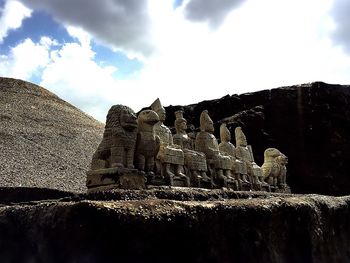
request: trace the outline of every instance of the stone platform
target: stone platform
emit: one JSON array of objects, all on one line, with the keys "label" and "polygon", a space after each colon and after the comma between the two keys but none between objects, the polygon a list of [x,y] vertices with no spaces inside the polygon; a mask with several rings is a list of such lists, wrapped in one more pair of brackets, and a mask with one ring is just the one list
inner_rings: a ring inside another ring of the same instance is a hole
[{"label": "stone platform", "polygon": [[117,188],[122,189],[146,189],[146,184],[145,186],[146,180],[145,173],[136,169],[131,169],[116,167],[114,168],[110,168],[94,170],[87,172],[87,180],[86,185],[88,189],[88,192],[102,191],[106,190],[117,189]]},{"label": "stone platform", "polygon": [[[315,195],[299,195],[259,192],[243,192],[226,189],[200,189],[159,187],[151,190],[116,190],[86,194],[58,193],[50,191],[43,196],[43,190],[39,190],[44,199],[38,199],[39,195],[26,201],[21,196],[21,202],[17,202],[16,193],[17,189],[7,189],[1,192],[12,193],[13,200],[0,200],[0,257],[2,263],[17,262],[151,262],[188,262],[192,263],[207,262],[257,262],[261,263],[298,262],[350,262],[350,197],[335,197]],[[35,190],[23,189],[17,193],[22,196],[25,191],[35,192]]]}]

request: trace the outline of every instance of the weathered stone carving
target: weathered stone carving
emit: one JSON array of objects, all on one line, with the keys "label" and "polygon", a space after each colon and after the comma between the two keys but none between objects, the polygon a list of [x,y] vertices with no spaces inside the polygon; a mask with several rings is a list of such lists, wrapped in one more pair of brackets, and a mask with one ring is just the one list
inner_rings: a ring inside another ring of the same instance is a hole
[{"label": "weathered stone carving", "polygon": [[92,159],[91,168],[87,173],[86,185],[89,192],[107,190],[116,188],[131,189],[146,189],[146,181],[149,188],[161,185],[180,186],[189,186],[210,188],[219,187],[228,187],[237,190],[263,190],[289,193],[290,189],[286,183],[286,177],[288,158],[278,150],[274,148],[267,149],[264,154],[265,161],[261,169],[255,162],[252,149],[240,127],[235,128],[236,148],[231,142],[231,134],[225,123],[221,124],[220,131],[221,144],[220,145],[214,135],[214,125],[206,109],[202,112],[200,118],[200,131],[196,135],[194,126],[187,135],[187,122],[181,110],[174,113],[176,117],[175,123],[176,135],[172,135],[170,129],[164,125],[165,117],[165,110],[158,98],[151,106],[152,110],[142,110],[137,119],[134,112],[129,107],[121,105],[113,105],[108,113],[103,138]]},{"label": "weathered stone carving", "polygon": [[239,190],[246,190],[250,189],[250,184],[247,180],[246,175],[247,174],[245,165],[244,164],[241,160],[236,159],[236,150],[234,145],[230,142],[231,140],[231,134],[226,125],[226,123],[222,123],[220,127],[220,137],[221,141],[219,145],[219,151],[231,157],[232,163],[232,170],[234,174],[234,177],[238,185]]},{"label": "weathered stone carving", "polygon": [[119,167],[134,168],[133,161],[134,163],[134,154],[137,132],[137,126],[136,115],[132,109],[123,105],[115,105],[110,108],[107,116],[105,129],[102,141],[98,147],[92,158],[91,166],[91,170],[115,167]]},{"label": "weathered stone carving", "polygon": [[265,186],[268,191],[269,187],[263,180],[263,177],[261,168],[255,163],[252,149],[250,145],[248,145],[246,137],[241,128],[242,127],[238,127],[235,129],[236,149],[236,158],[242,161],[246,166],[249,180],[255,190],[261,190],[263,186],[264,188]]},{"label": "weathered stone carving", "polygon": [[135,163],[138,170],[145,171],[151,178],[154,174],[154,160],[159,150],[160,142],[159,136],[156,136],[154,132],[154,125],[159,122],[159,116],[155,111],[151,110],[144,110],[139,113],[139,115],[137,120],[138,124],[137,140],[135,154]]},{"label": "weathered stone carving", "polygon": [[220,152],[217,140],[213,134],[214,130],[213,122],[208,114],[208,110],[204,110],[201,114],[200,119],[200,132],[196,135],[195,147],[196,151],[203,152],[206,156],[209,173],[211,177],[215,183],[221,186],[227,186],[227,182],[234,182],[234,178],[231,177],[232,163],[231,158],[220,153]]},{"label": "weathered stone carving", "polygon": [[115,188],[136,189],[145,189],[145,177],[141,172],[134,168],[134,157],[137,134],[137,125],[136,116],[132,109],[123,105],[113,105],[107,115],[105,129],[102,141],[92,158],[91,166],[91,170],[87,172],[87,179],[86,183],[89,192],[93,191],[106,190]]},{"label": "weathered stone carving", "polygon": [[183,186],[189,186],[189,179],[183,172],[184,158],[184,154],[180,146],[174,145],[172,135],[170,129],[163,124],[165,120],[166,116],[166,112],[159,99],[157,99],[152,103],[151,107],[159,116],[159,122],[154,126],[154,130],[155,134],[159,136],[160,140],[160,147],[156,159],[157,172],[167,181],[167,184],[174,185],[174,180],[179,181],[183,181]]},{"label": "weathered stone carving", "polygon": [[186,132],[187,128],[187,121],[183,117],[183,111],[180,110],[174,113],[176,117],[175,124],[176,133],[173,137],[174,143],[180,146],[184,153],[185,157],[185,168],[187,176],[190,177],[191,185],[199,187],[207,182],[211,184],[211,179],[206,175],[207,169],[207,165],[206,161],[205,154],[194,150],[193,144],[193,139],[190,138]]},{"label": "weathered stone carving", "polygon": [[287,172],[286,165],[288,162],[288,158],[276,148],[269,148],[265,150],[264,155],[264,162],[261,168],[262,168],[263,176],[264,180],[270,184],[272,186],[277,187],[284,188],[288,187],[286,183],[286,174]]}]

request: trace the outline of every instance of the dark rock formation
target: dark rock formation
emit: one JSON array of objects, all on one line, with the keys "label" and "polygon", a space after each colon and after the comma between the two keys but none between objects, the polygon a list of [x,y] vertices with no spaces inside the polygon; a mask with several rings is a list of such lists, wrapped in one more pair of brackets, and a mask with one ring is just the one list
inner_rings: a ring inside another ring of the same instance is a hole
[{"label": "dark rock formation", "polygon": [[[223,190],[184,189],[176,191],[167,189],[155,189],[147,191],[132,191],[122,190],[106,193],[72,195],[60,193],[62,199],[50,200],[39,200],[23,203],[16,203],[17,195],[13,193],[13,203],[9,203],[10,199],[3,200],[0,194],[0,262],[160,262],[307,262],[350,262],[350,197],[330,197],[314,195],[301,196],[265,193],[236,192]],[[53,198],[53,193],[49,192],[45,196]],[[185,199],[190,201],[174,201]]]},{"label": "dark rock formation", "polygon": [[0,78],[0,186],[44,187],[72,191],[85,192],[86,172],[91,161],[91,157],[101,140],[104,125],[56,96],[50,92],[36,85],[24,81],[7,78]]},{"label": "dark rock formation", "polygon": [[236,126],[242,126],[247,137],[248,143],[252,145],[256,161],[261,166],[263,162],[263,153],[266,148],[272,147],[277,148],[289,157],[288,172],[288,183],[294,193],[315,193],[331,195],[341,195],[350,194],[350,181],[348,164],[350,164],[350,86],[338,85],[332,85],[320,82],[314,83],[280,88],[239,95],[226,96],[220,99],[202,102],[187,106],[170,106],[166,108],[167,114],[167,121],[166,125],[173,126],[175,117],[174,112],[180,108],[184,108],[184,117],[191,123],[199,128],[199,117],[202,110],[208,109],[211,117],[216,123],[216,137],[219,138],[219,126],[222,121],[226,121],[232,134]]}]

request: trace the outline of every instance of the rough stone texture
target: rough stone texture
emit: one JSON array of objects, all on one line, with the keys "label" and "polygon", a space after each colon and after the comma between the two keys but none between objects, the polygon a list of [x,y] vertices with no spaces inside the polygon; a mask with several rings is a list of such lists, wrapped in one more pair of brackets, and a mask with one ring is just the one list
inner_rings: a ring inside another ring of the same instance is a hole
[{"label": "rough stone texture", "polygon": [[219,137],[218,130],[222,120],[228,122],[228,127],[232,133],[237,126],[242,126],[250,145],[254,146],[254,155],[257,165],[263,165],[263,152],[270,147],[277,148],[289,158],[287,183],[295,193],[316,193],[332,195],[341,195],[350,194],[350,179],[349,175],[350,153],[350,86],[340,85],[333,85],[320,82],[307,84],[238,95],[226,96],[220,99],[200,102],[201,103],[185,106],[170,106],[166,108],[168,118],[165,124],[170,127],[174,122],[174,112],[182,108],[189,124],[199,127],[199,116],[203,110],[208,109],[210,115],[215,122],[216,137]]},{"label": "rough stone texture", "polygon": [[[37,198],[25,203],[16,203],[16,194],[13,194],[13,200],[3,200],[0,194],[0,254],[1,262],[168,262],[339,262],[350,262],[350,197],[330,197],[315,195],[287,195],[258,192],[254,193],[225,190],[161,189],[146,191],[121,190],[104,193],[73,195],[66,192],[66,197],[54,200],[41,200]],[[23,189],[7,189],[8,192],[19,190],[18,195],[23,193]],[[54,195],[46,192],[46,198]]]},{"label": "rough stone texture", "polygon": [[24,81],[7,78],[0,78],[0,186],[7,186],[44,187],[70,191],[85,192],[86,172],[88,168],[93,154],[102,138],[104,125],[56,96],[50,92],[36,85]]}]

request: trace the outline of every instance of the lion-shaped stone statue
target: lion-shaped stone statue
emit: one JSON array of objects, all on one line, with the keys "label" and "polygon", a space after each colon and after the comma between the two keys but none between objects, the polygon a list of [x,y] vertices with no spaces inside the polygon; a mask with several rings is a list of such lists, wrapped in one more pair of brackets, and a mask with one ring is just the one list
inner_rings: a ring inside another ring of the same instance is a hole
[{"label": "lion-shaped stone statue", "polygon": [[265,150],[264,155],[264,162],[262,166],[261,167],[263,174],[263,176],[264,180],[272,186],[286,186],[286,171],[287,173],[286,165],[288,162],[288,158],[276,148],[269,148]]},{"label": "lion-shaped stone statue", "polygon": [[93,156],[91,166],[91,170],[118,167],[122,167],[131,169],[134,168],[134,156],[137,134],[137,119],[133,110],[127,106],[121,105],[113,105],[110,109],[107,115],[105,129],[102,141]]}]

